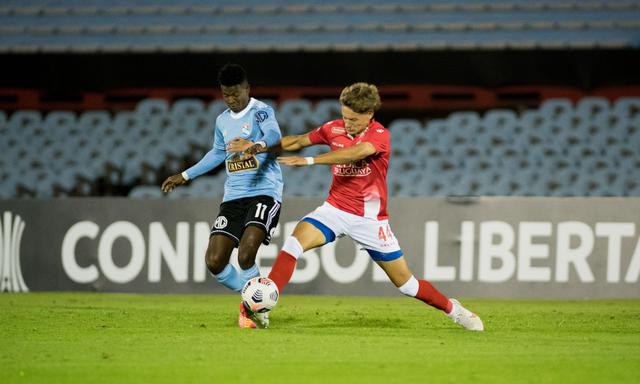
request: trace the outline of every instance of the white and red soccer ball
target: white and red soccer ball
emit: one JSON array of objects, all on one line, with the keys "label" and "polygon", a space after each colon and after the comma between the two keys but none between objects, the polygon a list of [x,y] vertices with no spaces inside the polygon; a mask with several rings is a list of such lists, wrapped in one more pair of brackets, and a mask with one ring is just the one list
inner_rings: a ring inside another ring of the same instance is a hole
[{"label": "white and red soccer ball", "polygon": [[277,304],[279,297],[279,292],[275,283],[270,279],[266,277],[256,277],[249,280],[244,286],[241,292],[242,300],[245,308],[253,312],[263,313],[271,310]]}]

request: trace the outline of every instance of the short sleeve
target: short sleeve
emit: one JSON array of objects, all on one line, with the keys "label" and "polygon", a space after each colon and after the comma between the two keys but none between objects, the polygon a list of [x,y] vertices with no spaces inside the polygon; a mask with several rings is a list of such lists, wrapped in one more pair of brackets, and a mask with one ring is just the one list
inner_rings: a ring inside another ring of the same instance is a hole
[{"label": "short sleeve", "polygon": [[375,128],[374,130],[364,141],[371,143],[374,147],[376,151],[376,154],[384,154],[390,152],[390,139],[389,130],[382,128]]},{"label": "short sleeve", "polygon": [[309,131],[309,136],[308,136],[312,144],[329,144],[329,139],[327,134],[327,130],[330,129],[330,123],[327,123],[315,129],[310,132]]}]

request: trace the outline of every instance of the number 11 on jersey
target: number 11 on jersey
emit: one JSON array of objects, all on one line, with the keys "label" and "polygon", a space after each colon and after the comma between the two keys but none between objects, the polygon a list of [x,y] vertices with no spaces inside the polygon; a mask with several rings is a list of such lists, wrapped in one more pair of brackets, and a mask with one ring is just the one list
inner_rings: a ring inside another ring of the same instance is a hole
[{"label": "number 11 on jersey", "polygon": [[256,206],[256,210],[255,217],[264,220],[264,216],[267,208],[267,205],[262,203],[258,203]]}]

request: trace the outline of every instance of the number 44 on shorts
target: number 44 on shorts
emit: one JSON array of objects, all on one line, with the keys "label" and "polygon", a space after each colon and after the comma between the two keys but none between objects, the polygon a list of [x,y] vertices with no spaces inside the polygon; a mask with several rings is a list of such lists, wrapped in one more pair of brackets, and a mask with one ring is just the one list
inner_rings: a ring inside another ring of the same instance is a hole
[{"label": "number 44 on shorts", "polygon": [[380,226],[378,232],[378,237],[380,240],[385,242],[393,239],[393,234],[390,229],[389,225],[387,224],[388,225]]}]

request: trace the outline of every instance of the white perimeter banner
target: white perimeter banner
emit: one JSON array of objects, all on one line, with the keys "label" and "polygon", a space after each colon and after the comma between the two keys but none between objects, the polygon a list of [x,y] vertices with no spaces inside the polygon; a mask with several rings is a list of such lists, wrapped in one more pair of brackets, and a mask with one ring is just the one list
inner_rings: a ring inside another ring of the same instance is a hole
[{"label": "white perimeter banner", "polygon": [[[397,198],[390,202],[390,224],[415,275],[429,280],[448,295],[474,297],[606,298],[640,297],[640,198],[556,198],[494,197],[466,199],[427,198]],[[204,262],[210,227],[218,211],[219,199],[153,199],[84,198],[51,200],[0,200],[0,283],[3,292],[60,290],[118,292],[195,293],[228,293],[211,277]],[[398,295],[397,291],[378,267],[346,236],[334,243],[305,253],[300,260],[286,293],[348,295]],[[267,275],[284,240],[300,218],[322,203],[321,199],[300,199],[284,200],[280,221],[270,245],[261,247],[257,260],[263,275]],[[237,264],[235,251],[231,261]]]}]

